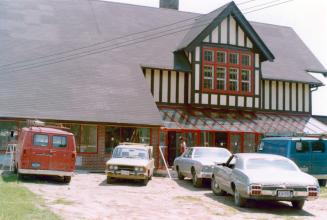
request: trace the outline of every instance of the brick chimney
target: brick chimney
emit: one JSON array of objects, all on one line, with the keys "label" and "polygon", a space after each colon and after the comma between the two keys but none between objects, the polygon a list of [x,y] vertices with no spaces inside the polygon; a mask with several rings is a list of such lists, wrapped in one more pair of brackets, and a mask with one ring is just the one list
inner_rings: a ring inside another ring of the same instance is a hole
[{"label": "brick chimney", "polygon": [[160,4],[159,7],[161,8],[165,8],[178,10],[179,8],[179,0],[160,0]]}]

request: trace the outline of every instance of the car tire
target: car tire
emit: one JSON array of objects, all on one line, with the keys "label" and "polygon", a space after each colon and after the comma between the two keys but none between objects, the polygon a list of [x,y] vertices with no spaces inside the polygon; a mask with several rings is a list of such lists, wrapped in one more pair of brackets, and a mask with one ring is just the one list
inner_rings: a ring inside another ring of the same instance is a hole
[{"label": "car tire", "polygon": [[300,210],[302,210],[305,202],[305,200],[298,200],[290,202],[292,203],[293,208]]},{"label": "car tire", "polygon": [[202,178],[198,178],[196,174],[196,171],[194,170],[192,170],[192,183],[194,187],[198,188],[202,186]]},{"label": "car tire", "polygon": [[179,169],[179,167],[176,167],[176,169],[179,181],[180,180],[184,180],[185,177],[182,175]]},{"label": "car tire", "polygon": [[71,181],[71,176],[64,176],[63,181],[64,183],[69,184]]},{"label": "car tire", "polygon": [[236,206],[241,207],[245,207],[247,200],[241,196],[241,195],[237,189],[235,187],[234,196],[234,202]]},{"label": "car tire", "polygon": [[142,182],[143,186],[147,186],[148,182],[149,182],[149,178],[145,178]]},{"label": "car tire", "polygon": [[326,179],[319,179],[318,182],[319,182],[319,186],[324,187],[326,186]]},{"label": "car tire", "polygon": [[107,184],[112,184],[113,182],[113,178],[108,176],[107,177]]},{"label": "car tire", "polygon": [[215,177],[213,177],[211,181],[211,188],[213,193],[218,196],[220,195],[224,195],[225,193],[223,190],[222,191],[219,185],[215,179]]}]

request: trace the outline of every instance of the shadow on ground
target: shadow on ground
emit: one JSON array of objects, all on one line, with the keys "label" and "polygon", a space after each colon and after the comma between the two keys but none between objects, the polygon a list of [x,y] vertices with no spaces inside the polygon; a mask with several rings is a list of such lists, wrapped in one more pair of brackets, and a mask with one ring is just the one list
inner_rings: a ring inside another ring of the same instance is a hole
[{"label": "shadow on ground", "polygon": [[[114,187],[119,186],[138,187],[145,187],[147,186],[143,185],[143,182],[139,180],[135,180],[121,179],[114,179],[112,183],[108,184],[105,176],[105,179],[98,185],[103,186],[110,186]],[[150,179],[149,184],[151,181]]]},{"label": "shadow on ground", "polygon": [[234,205],[234,201],[233,196],[229,195],[225,196],[217,196],[210,192],[209,193],[205,193],[204,195],[218,202],[223,204],[234,208],[240,212],[247,213],[265,213],[272,214],[280,216],[293,217],[313,217],[314,215],[304,210],[297,210],[292,207],[290,203],[273,201],[261,201],[249,200],[245,208],[238,207]]}]

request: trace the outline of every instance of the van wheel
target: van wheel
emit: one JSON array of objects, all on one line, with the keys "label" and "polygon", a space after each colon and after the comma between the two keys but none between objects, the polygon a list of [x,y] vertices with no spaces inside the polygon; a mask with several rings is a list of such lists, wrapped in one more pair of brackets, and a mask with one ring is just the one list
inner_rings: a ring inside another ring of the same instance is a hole
[{"label": "van wheel", "polygon": [[324,187],[326,186],[326,179],[319,179],[318,182],[319,182],[319,186]]},{"label": "van wheel", "polygon": [[293,207],[294,208],[299,210],[303,209],[303,208],[305,201],[306,200],[295,200],[297,201],[293,201],[291,202]]},{"label": "van wheel", "polygon": [[71,180],[71,176],[64,176],[63,182],[68,184],[68,182],[69,184]]}]

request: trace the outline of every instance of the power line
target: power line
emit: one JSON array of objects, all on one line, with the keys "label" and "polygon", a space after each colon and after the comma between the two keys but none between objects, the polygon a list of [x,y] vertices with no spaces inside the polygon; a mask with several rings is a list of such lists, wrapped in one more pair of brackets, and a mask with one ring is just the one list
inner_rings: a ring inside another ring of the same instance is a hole
[{"label": "power line", "polygon": [[[30,66],[31,67],[22,68],[20,67],[25,67],[21,66],[16,69],[10,70],[11,72],[15,72],[45,66],[63,62],[83,57],[95,54],[97,54],[109,51],[115,49],[135,44],[141,43],[146,41],[155,39],[167,36],[184,31],[189,29],[190,28],[185,28],[183,29],[179,29],[176,31],[157,36],[151,37],[146,39],[142,39],[145,37],[140,38],[140,40],[135,42],[135,39],[131,40],[134,42],[128,43],[125,42],[119,43],[123,45],[110,45],[105,47],[99,48],[96,50],[102,49],[104,50],[96,51],[88,51],[78,54],[76,54],[65,57],[60,58],[57,60],[58,58],[54,59],[56,61],[52,62],[48,62],[52,60],[44,61],[46,63],[42,64],[42,62],[38,64],[30,64],[24,66]],[[245,12],[242,14],[245,14],[265,9],[266,8],[275,6],[283,4],[294,0],[289,0],[287,1],[268,6],[254,10]],[[209,24],[207,23],[205,24],[198,25],[194,26],[192,23],[193,27],[192,25],[193,28],[203,26]],[[155,35],[159,34],[160,33],[156,33]],[[176,30],[174,29],[169,29],[172,30]],[[103,49],[106,48],[108,49]],[[64,59],[67,58],[69,59]]]},{"label": "power line", "polygon": [[[106,40],[97,42],[89,45],[69,50],[67,50],[47,55],[32,58],[14,62],[8,64],[0,65],[0,70],[5,68],[11,66],[18,64],[29,62],[37,61],[41,59],[45,59],[51,57],[60,55],[73,52],[76,51],[93,47],[99,45],[108,43],[114,41],[118,40],[122,40],[122,38],[127,38],[144,33],[150,32],[178,24],[189,21],[192,21],[204,15],[200,15],[186,19],[181,20],[176,22],[170,23],[166,25],[160,26],[146,30],[132,33],[125,35]],[[240,5],[246,4],[250,2],[257,1],[255,0],[250,0],[239,3],[237,4]]]},{"label": "power line", "polygon": [[[262,6],[269,5],[276,2],[280,2],[282,0],[273,0],[275,1],[271,1],[260,4],[246,8],[242,9],[246,11],[247,10],[255,8]],[[291,0],[289,1],[294,1],[292,0]],[[287,1],[285,2],[290,2],[288,1]]]}]

